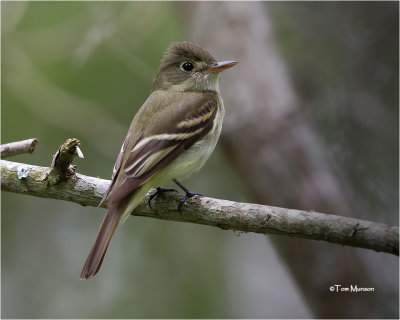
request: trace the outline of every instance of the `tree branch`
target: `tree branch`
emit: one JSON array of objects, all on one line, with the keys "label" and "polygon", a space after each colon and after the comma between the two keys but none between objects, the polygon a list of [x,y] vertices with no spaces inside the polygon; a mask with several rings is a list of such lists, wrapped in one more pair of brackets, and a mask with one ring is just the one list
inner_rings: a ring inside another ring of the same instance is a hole
[{"label": "tree branch", "polygon": [[58,183],[71,177],[75,175],[75,167],[71,164],[76,155],[83,159],[84,157],[79,147],[80,141],[74,138],[72,139],[68,139],[64,144],[60,146],[55,155],[53,156],[51,166],[46,177],[49,183],[53,185]]},{"label": "tree branch", "polygon": [[11,156],[20,155],[18,154],[32,153],[37,145],[38,141],[35,137],[31,139],[23,140],[24,141],[19,141],[1,145],[0,148],[1,158],[3,159]]},{"label": "tree branch", "polygon": [[[155,190],[150,190],[146,197],[132,214],[135,215],[167,220],[195,223],[217,227],[222,229],[265,234],[278,234],[293,237],[320,240],[338,244],[365,248],[399,255],[399,234],[398,227],[363,220],[311,211],[305,211],[223,200],[204,197],[195,197],[188,200],[183,207],[183,214],[178,213],[177,206],[181,196],[172,194],[157,196],[153,201],[151,210],[147,204],[149,195]],[[111,181],[83,175],[70,170],[70,162],[75,154],[79,141],[75,139],[70,139],[59,149],[53,160],[53,166],[49,168],[14,162],[1,159],[1,186],[3,190],[46,198],[50,198],[70,201],[86,206],[97,206]],[[68,160],[62,167],[70,174],[62,175],[63,179],[50,178],[52,172],[62,172],[58,169],[54,169],[63,152],[69,153]],[[106,201],[101,207],[107,207]],[[64,147],[68,144],[70,149]]]}]

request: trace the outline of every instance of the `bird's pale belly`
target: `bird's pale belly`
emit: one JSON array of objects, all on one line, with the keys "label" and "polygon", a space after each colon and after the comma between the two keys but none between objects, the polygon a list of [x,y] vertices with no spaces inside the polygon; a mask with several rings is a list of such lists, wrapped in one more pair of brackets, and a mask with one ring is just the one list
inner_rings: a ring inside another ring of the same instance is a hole
[{"label": "bird's pale belly", "polygon": [[221,132],[224,113],[223,105],[221,100],[221,106],[217,112],[213,127],[205,137],[191,146],[188,150],[183,153],[169,165],[161,176],[165,176],[165,180],[161,183],[163,184],[168,181],[174,179],[182,179],[201,169],[212,153],[218,141]]}]

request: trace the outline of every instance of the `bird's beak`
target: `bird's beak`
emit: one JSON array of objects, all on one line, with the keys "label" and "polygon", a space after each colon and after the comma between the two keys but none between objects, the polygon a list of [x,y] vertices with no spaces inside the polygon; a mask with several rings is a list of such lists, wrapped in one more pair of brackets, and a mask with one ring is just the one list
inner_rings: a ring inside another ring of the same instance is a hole
[{"label": "bird's beak", "polygon": [[221,61],[223,62],[218,62],[210,68],[206,70],[207,72],[214,73],[218,73],[223,71],[236,65],[239,62],[233,61]]}]

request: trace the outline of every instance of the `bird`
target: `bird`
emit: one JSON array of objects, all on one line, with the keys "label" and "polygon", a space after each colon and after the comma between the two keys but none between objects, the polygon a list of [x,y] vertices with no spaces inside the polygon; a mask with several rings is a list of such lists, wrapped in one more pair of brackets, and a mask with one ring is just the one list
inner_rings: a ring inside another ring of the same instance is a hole
[{"label": "bird", "polygon": [[225,111],[223,101],[220,95],[219,76],[221,72],[236,65],[238,61],[225,61],[219,62],[207,51],[192,42],[173,42],[168,48],[162,59],[149,96],[133,119],[114,166],[111,183],[99,206],[108,198],[107,212],[98,232],[97,236],[81,272],[80,279],[89,279],[98,273],[111,240],[118,226],[124,222],[152,188],[158,188],[149,201],[159,193],[172,190],[159,187],[172,179],[186,194],[179,204],[179,212],[187,199],[200,194],[189,191],[178,181],[201,169],[215,148],[220,135]]}]

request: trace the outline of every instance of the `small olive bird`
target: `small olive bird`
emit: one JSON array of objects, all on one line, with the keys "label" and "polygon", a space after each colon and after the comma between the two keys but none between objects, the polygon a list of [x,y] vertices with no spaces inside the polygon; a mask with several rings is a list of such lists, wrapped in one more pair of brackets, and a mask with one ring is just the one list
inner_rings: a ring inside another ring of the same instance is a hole
[{"label": "small olive bird", "polygon": [[179,211],[186,199],[198,194],[191,192],[180,184],[176,179],[185,178],[202,167],[213,151],[220,135],[224,114],[224,106],[219,91],[219,73],[237,64],[236,60],[218,62],[206,51],[191,42],[177,42],[171,44],[162,60],[149,97],[134,117],[114,167],[111,184],[100,204],[108,197],[107,213],[99,230],[97,238],[91,250],[81,273],[81,279],[88,279],[94,276],[99,270],[112,237],[118,225],[123,223],[142,200],[150,189],[156,187],[158,191],[150,197],[167,190],[158,186],[172,180],[187,193],[178,205]]}]

